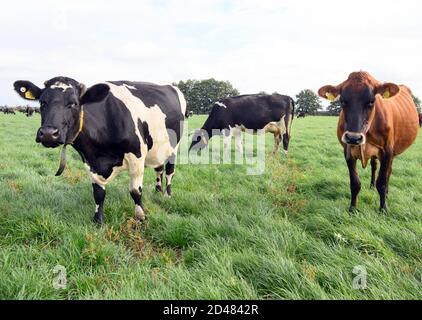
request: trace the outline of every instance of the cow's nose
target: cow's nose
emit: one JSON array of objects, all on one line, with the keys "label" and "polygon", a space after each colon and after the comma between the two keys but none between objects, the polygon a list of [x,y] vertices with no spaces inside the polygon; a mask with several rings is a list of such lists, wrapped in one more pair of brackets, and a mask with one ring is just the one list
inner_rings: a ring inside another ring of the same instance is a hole
[{"label": "cow's nose", "polygon": [[53,127],[43,127],[39,129],[37,137],[37,141],[40,142],[53,143],[58,141],[60,137],[60,134],[58,129]]},{"label": "cow's nose", "polygon": [[361,145],[364,141],[364,135],[360,133],[346,133],[345,138],[347,144],[354,145]]}]

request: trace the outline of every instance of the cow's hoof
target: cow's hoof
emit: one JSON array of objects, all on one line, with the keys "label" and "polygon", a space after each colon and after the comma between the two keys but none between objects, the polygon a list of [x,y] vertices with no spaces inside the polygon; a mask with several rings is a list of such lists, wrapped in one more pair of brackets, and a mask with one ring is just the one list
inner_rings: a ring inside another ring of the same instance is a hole
[{"label": "cow's hoof", "polygon": [[157,193],[162,193],[163,191],[162,187],[157,185],[155,189]]},{"label": "cow's hoof", "polygon": [[104,223],[104,218],[102,214],[100,214],[96,213],[93,219],[93,221],[98,227],[102,227]]},{"label": "cow's hoof", "polygon": [[358,209],[356,207],[352,206],[349,208],[349,213],[354,214],[358,213]]},{"label": "cow's hoof", "polygon": [[385,215],[389,214],[388,213],[388,208],[386,207],[384,208],[380,208],[379,210],[380,214]]},{"label": "cow's hoof", "polygon": [[168,199],[172,198],[172,195],[167,192],[165,192],[164,197]]},{"label": "cow's hoof", "polygon": [[144,211],[141,207],[137,206],[135,210],[135,220],[141,222],[142,222],[146,220],[146,216]]}]

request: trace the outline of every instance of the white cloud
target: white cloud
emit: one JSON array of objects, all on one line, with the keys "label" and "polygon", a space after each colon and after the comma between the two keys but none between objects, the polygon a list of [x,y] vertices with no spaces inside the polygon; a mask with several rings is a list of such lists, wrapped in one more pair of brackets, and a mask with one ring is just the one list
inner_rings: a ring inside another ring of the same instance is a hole
[{"label": "white cloud", "polygon": [[0,15],[0,67],[2,71],[0,75],[0,104],[21,102],[10,88],[15,79],[29,79],[40,84],[45,80],[56,75],[66,75],[88,84],[106,80],[125,79],[163,83],[182,79],[214,77],[230,81],[244,93],[252,93],[264,90],[268,92],[277,91],[293,95],[303,88],[318,89],[321,85],[341,83],[350,72],[362,69],[370,72],[380,80],[408,84],[416,94],[422,95],[422,78],[419,74],[422,67],[420,55],[422,47],[422,23],[419,17],[422,6],[415,0],[390,1],[372,1],[360,0],[344,2],[328,0],[316,1],[294,0],[250,0],[126,1],[74,0],[70,2],[45,1],[37,2],[24,0],[4,3]]}]

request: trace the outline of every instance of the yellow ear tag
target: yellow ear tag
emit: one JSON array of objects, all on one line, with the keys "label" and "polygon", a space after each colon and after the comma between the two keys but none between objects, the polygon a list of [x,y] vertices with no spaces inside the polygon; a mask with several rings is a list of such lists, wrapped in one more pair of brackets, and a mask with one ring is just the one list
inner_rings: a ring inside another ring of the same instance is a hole
[{"label": "yellow ear tag", "polygon": [[391,96],[390,92],[388,90],[383,93],[383,98],[385,99],[389,99]]},{"label": "yellow ear tag", "polygon": [[326,96],[328,100],[332,102],[335,101],[336,97],[331,93],[326,93]]},{"label": "yellow ear tag", "polygon": [[31,100],[36,100],[36,99],[31,92],[32,91],[26,91],[25,94],[25,98]]}]

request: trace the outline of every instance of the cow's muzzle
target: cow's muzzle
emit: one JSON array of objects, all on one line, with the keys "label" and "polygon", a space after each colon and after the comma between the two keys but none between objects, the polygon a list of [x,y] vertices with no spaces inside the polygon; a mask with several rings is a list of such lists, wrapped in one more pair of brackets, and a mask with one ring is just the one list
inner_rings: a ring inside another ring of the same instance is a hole
[{"label": "cow's muzzle", "polygon": [[55,148],[59,146],[64,143],[61,139],[60,132],[58,128],[47,126],[46,127],[42,127],[38,130],[36,140],[37,143],[41,143],[44,147],[51,148]]},{"label": "cow's muzzle", "polygon": [[346,131],[348,132],[345,132],[342,138],[342,142],[348,145],[356,146],[365,145],[366,143],[366,135],[362,133],[356,132],[352,132]]}]

